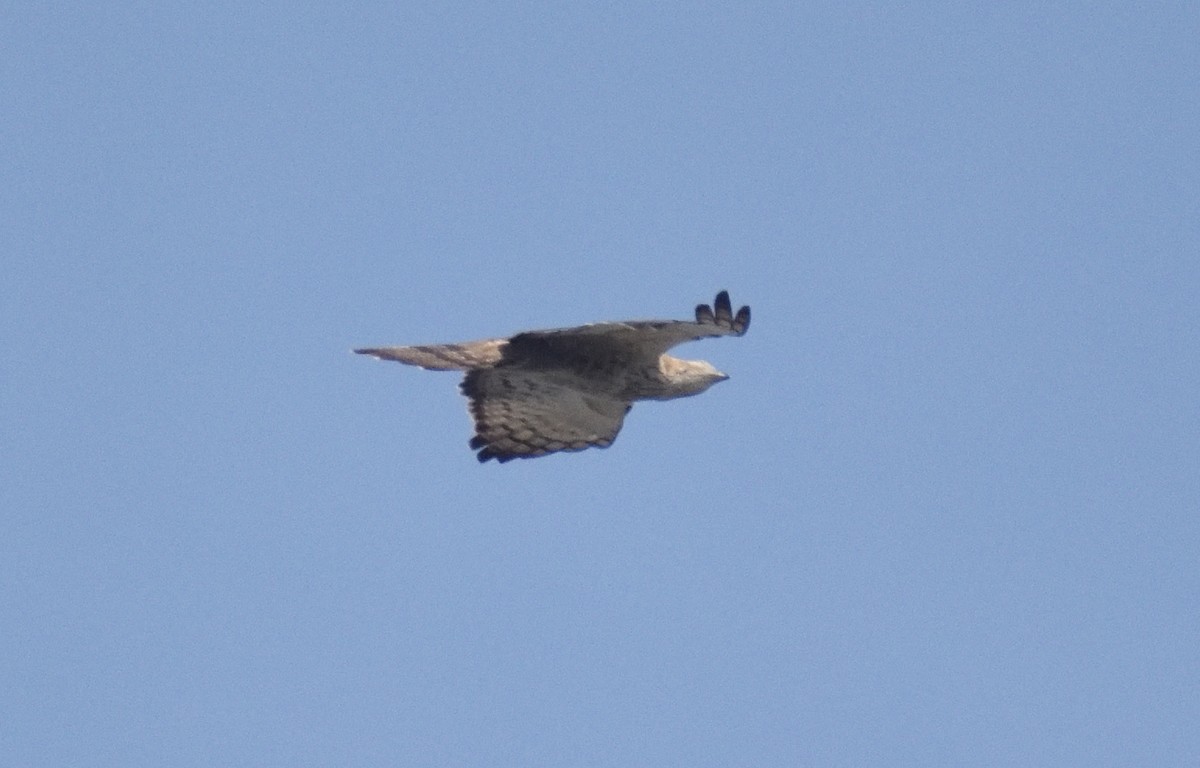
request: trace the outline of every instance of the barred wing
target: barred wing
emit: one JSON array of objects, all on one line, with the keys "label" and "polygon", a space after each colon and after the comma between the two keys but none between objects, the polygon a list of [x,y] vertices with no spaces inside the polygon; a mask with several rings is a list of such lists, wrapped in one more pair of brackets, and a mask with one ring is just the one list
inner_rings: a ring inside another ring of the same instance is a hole
[{"label": "barred wing", "polygon": [[531,458],[562,451],[572,452],[594,447],[609,447],[617,435],[631,404],[605,392],[589,389],[587,380],[564,372],[554,375],[522,368],[503,367],[475,370],[468,372],[460,389],[470,399],[470,410],[476,426],[476,434],[469,443],[481,463],[493,458],[502,463],[515,458]]}]

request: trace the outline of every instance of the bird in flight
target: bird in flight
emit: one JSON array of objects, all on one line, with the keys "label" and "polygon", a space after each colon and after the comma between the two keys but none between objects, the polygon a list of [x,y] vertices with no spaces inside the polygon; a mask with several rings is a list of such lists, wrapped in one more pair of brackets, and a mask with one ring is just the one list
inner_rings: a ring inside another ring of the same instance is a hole
[{"label": "bird in flight", "polygon": [[511,337],[450,344],[355,349],[356,353],[434,370],[467,372],[459,388],[469,400],[476,433],[469,443],[480,462],[540,457],[551,453],[608,447],[616,437],[633,402],[641,400],[667,400],[700,394],[716,383],[729,378],[706,361],[677,359],[665,353],[679,344],[708,337],[745,335],[750,322],[750,308],[744,305],[734,315],[727,291],[719,292],[713,305],[698,304],[694,321],[654,320],[597,323],[568,328],[523,332]]}]

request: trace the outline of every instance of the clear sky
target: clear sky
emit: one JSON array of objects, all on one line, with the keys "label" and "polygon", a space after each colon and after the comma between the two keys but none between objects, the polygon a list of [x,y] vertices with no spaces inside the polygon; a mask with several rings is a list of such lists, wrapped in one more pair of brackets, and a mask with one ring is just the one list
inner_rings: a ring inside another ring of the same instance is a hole
[{"label": "clear sky", "polygon": [[[1200,12],[1194,3],[420,3],[7,3],[0,19],[0,762],[7,766],[1197,766],[1200,754]],[[613,448],[500,465],[477,465],[456,377],[354,357],[353,346],[458,341],[600,320],[685,317],[722,287],[755,311],[749,334],[682,347],[733,376],[699,398],[636,405]]]}]

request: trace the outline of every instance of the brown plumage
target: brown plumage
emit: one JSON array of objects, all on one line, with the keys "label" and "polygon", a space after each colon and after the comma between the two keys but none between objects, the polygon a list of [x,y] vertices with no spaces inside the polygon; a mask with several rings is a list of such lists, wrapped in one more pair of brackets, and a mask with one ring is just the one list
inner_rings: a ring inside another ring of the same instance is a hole
[{"label": "brown plumage", "polygon": [[697,305],[694,321],[638,321],[599,323],[570,328],[525,332],[506,339],[493,339],[453,344],[357,349],[357,353],[434,370],[457,370],[467,372],[459,388],[468,397],[477,432],[469,443],[481,462],[496,458],[499,462],[611,445],[634,401],[647,399],[666,400],[698,394],[727,377],[705,361],[682,360],[665,354],[675,345],[707,337],[744,335],[750,323],[750,310],[745,305],[734,315],[727,291],[721,291],[712,305]]}]

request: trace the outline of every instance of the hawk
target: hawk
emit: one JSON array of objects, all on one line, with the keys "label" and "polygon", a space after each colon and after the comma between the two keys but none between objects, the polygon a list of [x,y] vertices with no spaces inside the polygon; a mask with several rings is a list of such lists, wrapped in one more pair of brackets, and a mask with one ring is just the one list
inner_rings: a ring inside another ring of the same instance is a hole
[{"label": "hawk", "polygon": [[633,402],[641,400],[667,400],[696,395],[728,377],[706,361],[677,359],[665,353],[679,344],[708,337],[745,335],[750,322],[750,308],[744,305],[734,315],[727,291],[719,292],[713,305],[697,305],[694,321],[656,320],[598,323],[569,328],[523,332],[511,337],[451,344],[355,349],[356,353],[433,370],[467,372],[459,387],[469,401],[476,432],[469,444],[480,462],[529,458],[596,447],[606,448],[614,441]]}]

